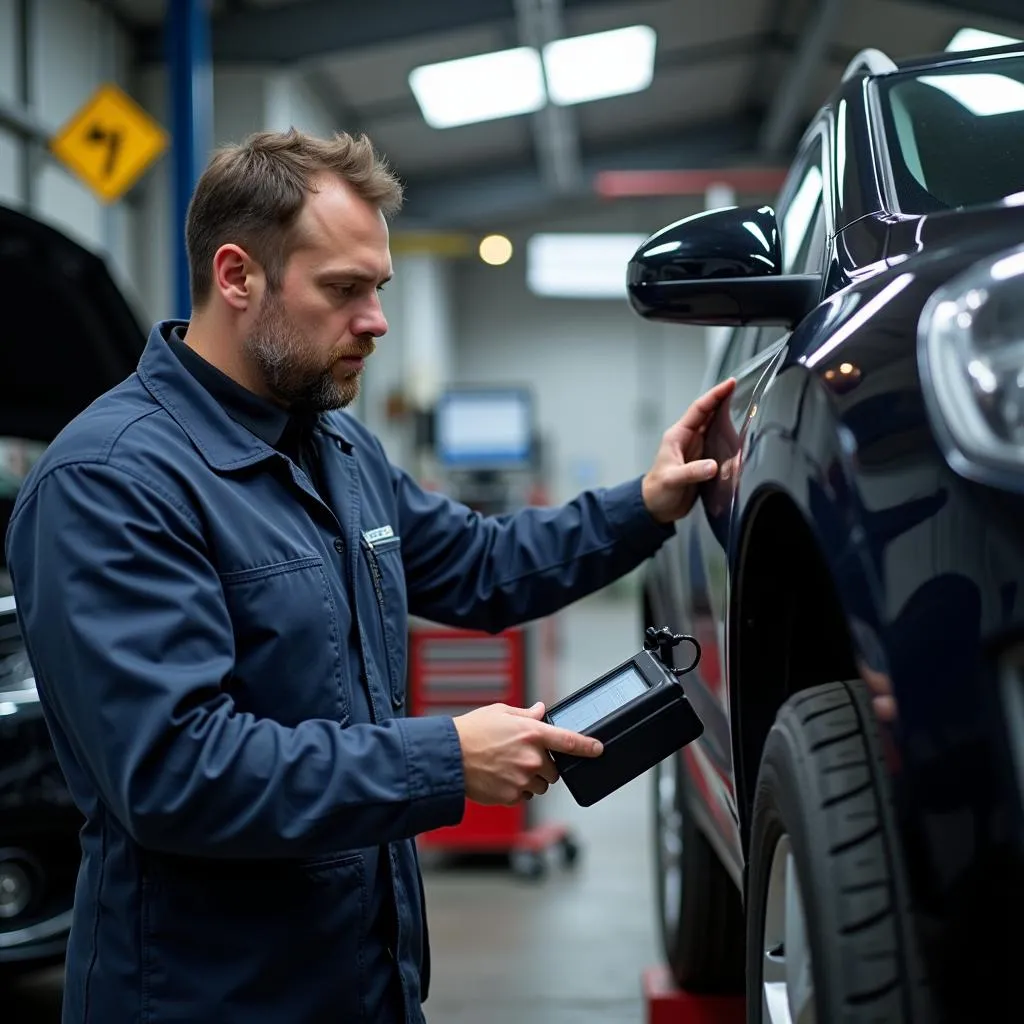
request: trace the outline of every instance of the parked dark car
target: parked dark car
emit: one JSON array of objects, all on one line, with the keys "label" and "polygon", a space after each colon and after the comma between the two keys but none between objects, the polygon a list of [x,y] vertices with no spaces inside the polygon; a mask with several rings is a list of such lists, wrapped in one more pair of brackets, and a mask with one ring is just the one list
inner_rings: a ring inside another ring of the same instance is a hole
[{"label": "parked dark car", "polygon": [[657,881],[665,953],[679,984],[693,991],[746,992],[750,1022],[1006,1021],[1020,1018],[1019,976],[1024,955],[1024,47],[893,62],[875,50],[860,54],[807,130],[776,205],[712,211],[670,225],[647,240],[628,266],[629,301],[641,317],[733,328],[707,383],[735,376],[736,391],[709,431],[707,443],[723,470],[644,577],[645,624],[692,631],[704,644],[702,665],[684,681],[706,734],[656,771]]},{"label": "parked dark car", "polygon": [[10,314],[0,342],[0,971],[11,973],[62,960],[64,954],[80,857],[78,834],[82,818],[72,802],[52,748],[18,626],[15,605],[6,571],[2,542],[18,488],[32,463],[65,425],[92,400],[133,371],[146,337],[102,260],[56,230],[14,210],[0,207],[0,303]]}]

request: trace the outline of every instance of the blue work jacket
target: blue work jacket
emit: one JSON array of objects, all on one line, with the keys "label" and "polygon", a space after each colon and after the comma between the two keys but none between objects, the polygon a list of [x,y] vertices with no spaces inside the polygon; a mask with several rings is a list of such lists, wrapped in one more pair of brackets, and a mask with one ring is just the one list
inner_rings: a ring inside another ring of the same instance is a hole
[{"label": "blue work jacket", "polygon": [[165,340],[171,324],[156,325],[135,374],[87,408],[48,448],[21,488],[7,536],[7,552],[22,628],[57,755],[85,823],[64,997],[66,1024],[353,1024],[367,1019],[367,852],[384,846],[391,871],[372,871],[387,884],[396,926],[393,953],[409,1022],[419,1022],[430,976],[424,900],[413,836],[461,820],[465,797],[461,750],[451,717],[405,718],[407,614],[455,626],[494,631],[555,611],[634,568],[670,535],[644,508],[639,480],[582,495],[565,506],[488,519],[419,485],[389,462],[377,439],[347,413],[323,414],[314,432],[322,469],[322,496],[296,464],[230,418],[173,354]]}]

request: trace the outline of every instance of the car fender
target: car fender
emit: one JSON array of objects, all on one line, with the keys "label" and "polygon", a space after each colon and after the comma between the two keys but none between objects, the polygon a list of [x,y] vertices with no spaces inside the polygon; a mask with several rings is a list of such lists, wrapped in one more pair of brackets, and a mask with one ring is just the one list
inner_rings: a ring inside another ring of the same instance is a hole
[{"label": "car fender", "polygon": [[[859,482],[850,459],[848,432],[835,416],[818,381],[800,366],[791,366],[776,377],[771,388],[766,390],[752,419],[732,515],[729,577],[735,581],[743,571],[744,537],[749,532],[762,502],[770,495],[782,495],[795,507],[817,545],[836,588],[836,594],[849,619],[878,622],[878,582],[872,566],[862,514],[863,500],[858,490]],[[731,618],[738,611],[731,600]]]}]

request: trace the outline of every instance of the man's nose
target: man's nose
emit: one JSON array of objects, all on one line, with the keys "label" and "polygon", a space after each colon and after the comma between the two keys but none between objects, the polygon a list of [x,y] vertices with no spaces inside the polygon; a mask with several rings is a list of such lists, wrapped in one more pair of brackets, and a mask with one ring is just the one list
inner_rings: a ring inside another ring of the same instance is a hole
[{"label": "man's nose", "polygon": [[366,334],[375,337],[380,337],[386,334],[388,330],[388,323],[383,311],[379,298],[375,295],[370,303],[358,320],[353,333],[359,335]]}]

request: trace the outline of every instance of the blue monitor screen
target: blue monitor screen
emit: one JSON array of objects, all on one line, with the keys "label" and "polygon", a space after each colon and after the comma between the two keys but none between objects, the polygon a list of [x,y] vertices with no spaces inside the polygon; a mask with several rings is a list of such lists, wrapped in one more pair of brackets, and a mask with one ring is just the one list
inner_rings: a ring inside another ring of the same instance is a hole
[{"label": "blue monitor screen", "polygon": [[435,443],[437,457],[442,464],[451,467],[466,467],[495,468],[526,465],[530,461],[532,434],[532,413],[530,392],[518,389],[496,389],[492,390],[454,390],[443,394],[438,403],[435,422]]}]

